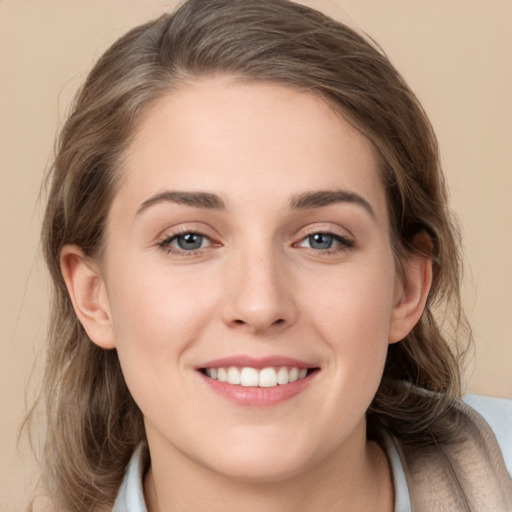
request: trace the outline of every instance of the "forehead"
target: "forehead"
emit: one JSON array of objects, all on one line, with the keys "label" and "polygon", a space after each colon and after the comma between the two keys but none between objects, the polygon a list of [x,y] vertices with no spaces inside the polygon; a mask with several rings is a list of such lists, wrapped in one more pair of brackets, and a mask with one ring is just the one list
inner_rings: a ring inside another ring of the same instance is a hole
[{"label": "forehead", "polygon": [[283,85],[264,83],[242,83],[228,77],[216,77],[189,83],[154,101],[139,121],[124,160],[120,192],[141,203],[144,197],[167,189],[208,191],[226,197],[228,205],[234,198],[249,194],[252,201],[270,200],[279,195],[288,197],[310,190],[342,189],[367,196],[377,211],[386,214],[384,192],[373,145],[343,117],[318,96]]}]

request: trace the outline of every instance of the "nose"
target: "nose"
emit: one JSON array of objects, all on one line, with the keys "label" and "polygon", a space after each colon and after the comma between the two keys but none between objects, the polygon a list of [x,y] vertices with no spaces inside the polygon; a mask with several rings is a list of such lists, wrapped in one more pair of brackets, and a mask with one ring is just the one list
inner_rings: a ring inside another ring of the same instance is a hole
[{"label": "nose", "polygon": [[297,317],[297,310],[292,293],[292,285],[282,260],[272,250],[249,254],[245,254],[235,260],[230,267],[227,283],[229,288],[224,306],[223,317],[224,321],[229,327],[239,329],[254,334],[269,334],[282,331],[294,323]]}]

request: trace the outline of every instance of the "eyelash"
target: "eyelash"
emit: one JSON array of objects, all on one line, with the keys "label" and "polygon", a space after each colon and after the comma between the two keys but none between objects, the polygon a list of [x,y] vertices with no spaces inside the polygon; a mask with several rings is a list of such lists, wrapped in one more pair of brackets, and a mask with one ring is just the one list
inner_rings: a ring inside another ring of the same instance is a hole
[{"label": "eyelash", "polygon": [[[356,247],[354,241],[344,236],[328,231],[314,231],[303,237],[299,242],[294,244],[295,247],[302,247],[312,251],[320,255],[327,255],[338,254]],[[313,247],[306,247],[302,244],[309,240],[310,244],[312,238],[319,235],[330,238],[335,245],[324,249],[316,249]]]},{"label": "eyelash", "polygon": [[[176,254],[180,256],[193,256],[197,255],[210,246],[214,245],[210,237],[204,234],[197,231],[184,229],[178,232],[168,236],[158,243],[158,247],[164,250],[169,254],[171,253]],[[188,250],[180,248],[174,247],[171,244],[176,241],[181,237],[191,236],[201,237],[202,241],[206,239],[209,243],[207,247],[200,247],[196,249]]]},{"label": "eyelash", "polygon": [[[168,254],[172,253],[181,256],[195,256],[202,253],[204,249],[216,244],[211,239],[211,238],[203,233],[197,231],[184,229],[176,233],[167,236],[157,244],[159,248],[165,250]],[[293,244],[293,247],[300,247],[312,251],[317,254],[326,255],[337,254],[352,249],[355,245],[354,241],[344,236],[328,231],[315,231],[305,235],[297,242]],[[209,242],[206,247],[200,247],[188,250],[181,248],[174,247],[170,245],[181,237],[187,236],[194,236],[201,237],[201,242],[205,240]],[[301,244],[307,241],[311,241],[312,238],[319,235],[329,237],[337,245],[323,249],[316,249],[313,247],[307,247]]]}]

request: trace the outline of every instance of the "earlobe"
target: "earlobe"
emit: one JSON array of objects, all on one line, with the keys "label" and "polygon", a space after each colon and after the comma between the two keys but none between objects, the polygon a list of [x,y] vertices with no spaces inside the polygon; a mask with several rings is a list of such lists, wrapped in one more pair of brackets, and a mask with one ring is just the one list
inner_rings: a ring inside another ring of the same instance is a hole
[{"label": "earlobe", "polygon": [[60,255],[60,264],[65,283],[76,314],[88,335],[93,342],[104,349],[110,349],[115,348],[115,340],[107,293],[104,281],[96,265],[85,257],[82,249],[75,245],[67,245],[62,248]]},{"label": "earlobe", "polygon": [[405,338],[414,327],[421,317],[423,313],[432,282],[432,262],[430,258],[424,256],[412,255],[404,265],[404,274],[402,278],[397,278],[399,281],[396,288],[395,304],[392,314],[388,339],[389,343],[395,343]]}]

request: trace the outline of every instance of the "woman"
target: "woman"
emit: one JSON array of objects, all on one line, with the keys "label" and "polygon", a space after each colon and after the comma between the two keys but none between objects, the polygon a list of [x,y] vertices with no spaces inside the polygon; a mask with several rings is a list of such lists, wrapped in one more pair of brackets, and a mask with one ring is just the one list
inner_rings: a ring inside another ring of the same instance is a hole
[{"label": "woman", "polygon": [[186,2],[178,11],[133,30],[112,46],[92,70],[62,131],[52,173],[43,233],[45,253],[55,286],[44,393],[48,418],[45,463],[46,483],[55,508],[65,510],[280,510],[511,510],[512,486],[497,439],[483,418],[460,401],[459,349],[450,349],[432,311],[450,306],[460,334],[465,332],[460,304],[457,232],[450,219],[434,134],[418,101],[384,55],[354,31],[310,9],[284,1],[195,1]]}]

